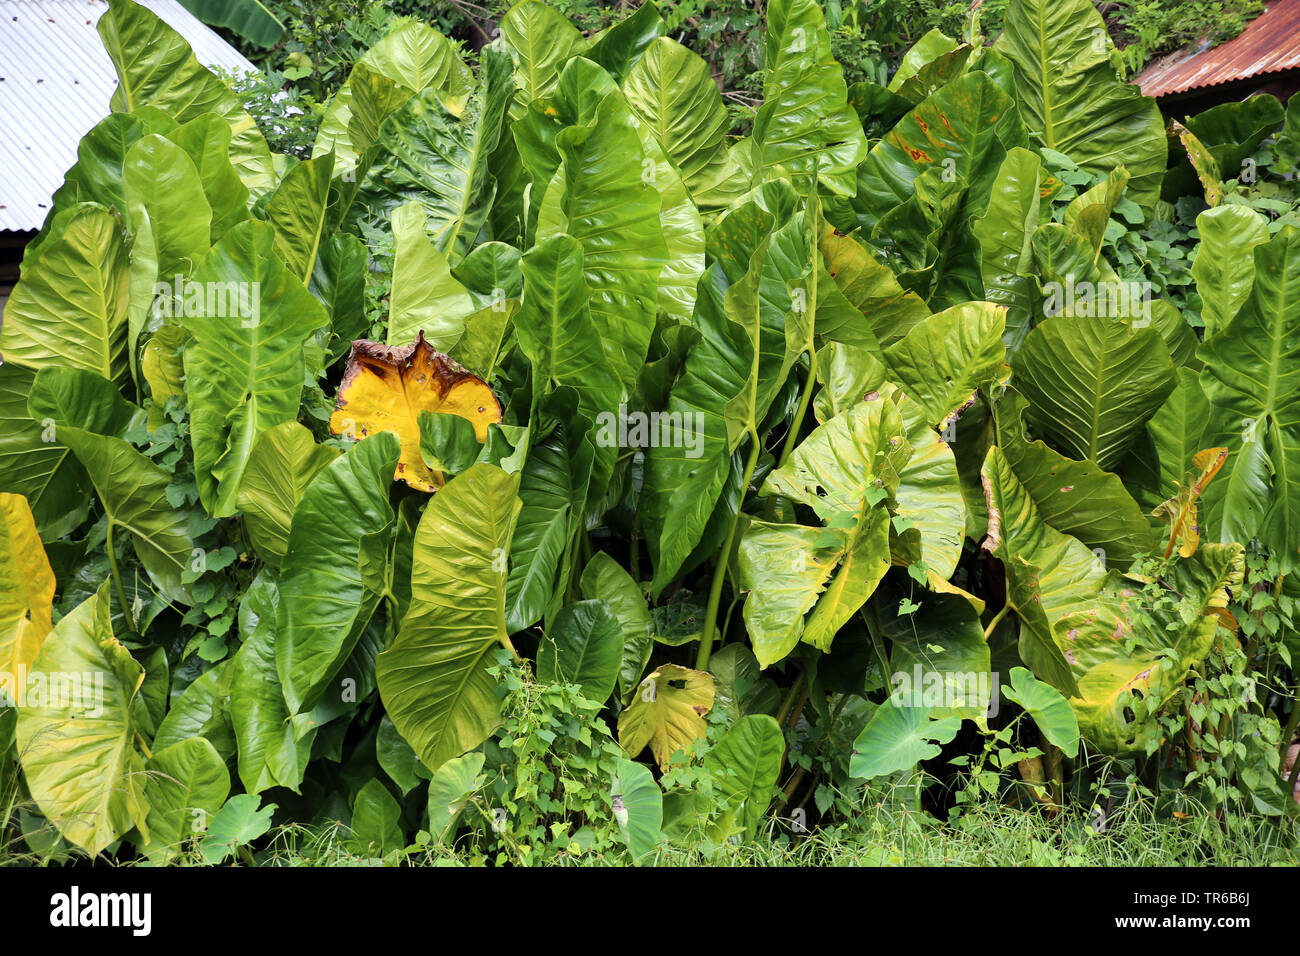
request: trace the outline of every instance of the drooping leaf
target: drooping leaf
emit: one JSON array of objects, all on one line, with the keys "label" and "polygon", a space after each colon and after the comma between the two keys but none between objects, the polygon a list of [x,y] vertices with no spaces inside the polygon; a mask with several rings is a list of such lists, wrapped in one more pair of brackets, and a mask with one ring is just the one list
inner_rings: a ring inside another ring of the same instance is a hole
[{"label": "drooping leaf", "polygon": [[252,450],[240,484],[236,507],[243,513],[244,529],[257,552],[271,567],[278,568],[285,556],[293,515],[304,492],[315,476],[339,455],[337,449],[317,444],[308,429],[293,420],[270,428],[259,437]]},{"label": "drooping leaf", "polygon": [[1152,513],[1170,525],[1169,536],[1164,555],[1169,558],[1177,545],[1180,556],[1186,558],[1194,554],[1199,544],[1199,525],[1197,513],[1197,500],[1226,460],[1228,453],[1226,447],[1200,450],[1193,458],[1193,469],[1185,483],[1181,483],[1176,495],[1164,502]]},{"label": "drooping leaf", "polygon": [[394,518],[388,495],[392,472],[401,451],[397,436],[381,432],[362,441],[322,470],[306,488],[295,510],[279,582],[279,599],[274,641],[277,670],[290,715],[309,710],[347,659],[377,607],[386,585],[385,570]]},{"label": "drooping leaf", "polygon": [[195,269],[195,279],[207,293],[201,309],[186,308],[182,321],[193,337],[185,351],[186,390],[189,398],[196,478],[204,505],[215,516],[234,515],[240,482],[257,438],[269,428],[296,419],[306,368],[303,353],[303,341],[327,324],[325,312],[306,287],[285,268],[275,250],[276,232],[265,223],[249,222],[234,227]]},{"label": "drooping leaf", "polygon": [[1085,170],[1103,174],[1122,164],[1130,172],[1129,198],[1148,214],[1155,205],[1166,163],[1167,148],[1162,120],[1154,98],[1142,96],[1136,87],[1120,81],[1111,58],[1111,45],[1105,22],[1089,0],[1023,0],[1008,7],[1003,31],[994,48],[1011,61],[1019,110],[1031,135],[1041,145],[1065,154]]},{"label": "drooping leaf", "polygon": [[33,799],[43,814],[57,826],[62,837],[93,856],[135,827],[148,839],[145,761],[135,742],[145,714],[138,693],[146,674],[111,632],[107,594],[105,590],[97,597],[88,599],[60,620],[43,644],[32,665],[31,677],[42,676],[44,692],[35,697],[30,692],[19,708],[16,733],[24,774]]},{"label": "drooping leaf", "polygon": [[35,521],[26,498],[22,495],[0,492],[0,672],[9,701],[15,701],[20,688],[13,685],[23,680],[52,627],[52,606],[55,590],[55,577],[37,532]]},{"label": "drooping leaf", "polygon": [[490,464],[478,464],[444,486],[427,506],[415,536],[410,605],[392,645],[377,657],[376,670],[381,698],[396,727],[431,771],[480,744],[500,721],[492,676],[487,672],[492,649],[509,645],[505,620],[506,560],[520,505],[516,496],[519,479]]}]

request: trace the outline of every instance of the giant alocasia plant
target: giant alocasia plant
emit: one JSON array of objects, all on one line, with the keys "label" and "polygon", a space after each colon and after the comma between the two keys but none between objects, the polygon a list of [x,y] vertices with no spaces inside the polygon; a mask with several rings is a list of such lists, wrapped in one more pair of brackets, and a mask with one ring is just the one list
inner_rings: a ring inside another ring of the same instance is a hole
[{"label": "giant alocasia plant", "polygon": [[[539,0],[518,3],[473,67],[431,26],[405,21],[360,59],[326,110],[312,160],[272,157],[250,116],[159,19],[127,0],[113,0],[100,28],[120,76],[114,111],[90,133],[26,259],[0,329],[0,566],[24,568],[0,581],[0,651],[35,674],[75,668],[101,677],[107,718],[96,725],[49,702],[19,707],[16,732],[27,794],[71,843],[94,853],[125,837],[155,860],[174,854],[185,810],[218,808],[236,780],[247,794],[294,790],[309,813],[372,813],[357,780],[389,774],[404,797],[429,774],[458,774],[500,720],[493,667],[499,649],[598,698],[631,758],[647,747],[664,769],[708,734],[711,711],[722,735],[704,763],[725,809],[719,831],[754,834],[782,768],[783,729],[808,693],[812,720],[856,713],[855,734],[891,670],[991,671],[993,642],[1037,674],[1033,699],[1070,707],[1086,740],[1114,753],[1144,748],[1128,717],[1129,694],[1169,696],[1210,648],[1250,536],[1293,563],[1300,512],[1296,310],[1285,291],[1299,263],[1293,232],[1242,234],[1255,268],[1196,270],[1216,331],[1201,347],[1172,303],[1127,299],[1120,310],[1047,315],[1053,282],[1114,290],[1120,280],[1102,252],[1108,219],[1124,195],[1149,213],[1159,190],[1166,145],[1155,104],[1118,80],[1099,17],[1089,4],[1015,0],[994,46],[927,36],[888,87],[845,83],[816,0],[775,0],[766,8],[764,91],[749,136],[729,137],[726,106],[703,60],[669,36],[652,3],[597,37],[585,37]],[[1167,578],[1194,613],[1143,631],[1128,567],[1170,534],[1142,513],[1165,498],[1185,543],[1192,458],[1209,446],[1227,447],[1226,470],[1205,495],[1201,545],[1184,545]],[[873,720],[863,746],[916,760],[982,705]],[[1041,156],[1046,148],[1097,175],[1098,185],[1064,204]],[[658,807],[659,784],[626,760],[614,785]],[[1123,480],[1132,458],[1152,448],[1159,488]],[[1206,213],[1206,240],[1235,248],[1214,226],[1235,213]],[[661,817],[645,810],[634,843],[652,842]]]}]

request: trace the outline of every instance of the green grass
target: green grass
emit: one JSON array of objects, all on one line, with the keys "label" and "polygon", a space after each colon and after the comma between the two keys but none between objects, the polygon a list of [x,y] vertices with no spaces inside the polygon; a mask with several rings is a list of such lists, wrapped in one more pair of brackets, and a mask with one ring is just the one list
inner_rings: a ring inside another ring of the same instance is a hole
[{"label": "green grass", "polygon": [[[853,822],[795,837],[771,820],[757,841],[747,844],[712,845],[707,839],[686,846],[666,845],[645,863],[662,866],[1051,866],[1103,867],[1240,866],[1299,865],[1300,854],[1294,845],[1294,822],[1285,825],[1257,816],[1217,818],[1207,814],[1180,820],[1159,818],[1149,803],[1134,803],[1116,808],[1105,822],[1105,832],[1097,832],[1082,811],[1068,809],[1053,818],[1038,809],[1018,810],[989,803],[970,810],[954,823],[943,823],[928,815],[877,803]],[[379,864],[350,854],[346,847],[346,828],[335,828],[315,833],[287,827],[278,833],[274,850],[258,855],[264,865],[311,866]],[[408,851],[406,862],[411,865],[454,865],[465,862],[463,856],[445,848]],[[574,856],[561,859],[560,865],[617,865],[627,861]]]},{"label": "green grass", "polygon": [[[975,805],[954,821],[942,822],[930,815],[884,803],[869,803],[852,822],[816,829],[804,835],[792,835],[785,824],[770,819],[754,842],[717,844],[702,836],[664,845],[644,863],[661,866],[1072,866],[1077,867],[1300,866],[1294,819],[1283,825],[1259,816],[1219,816],[1194,812],[1185,819],[1172,819],[1145,800],[1133,799],[1114,808],[1099,833],[1083,810],[1067,808],[1054,816],[1039,808],[1017,809],[991,802]],[[385,860],[362,858],[348,849],[349,830],[342,824],[315,830],[290,824],[272,831],[268,844],[254,855],[241,852],[242,862],[265,866],[347,866],[372,865],[454,866],[469,863],[469,854],[451,847],[410,848]],[[0,867],[58,862],[33,851],[19,838],[0,846]],[[554,865],[625,865],[626,857],[578,855],[561,855]]]}]

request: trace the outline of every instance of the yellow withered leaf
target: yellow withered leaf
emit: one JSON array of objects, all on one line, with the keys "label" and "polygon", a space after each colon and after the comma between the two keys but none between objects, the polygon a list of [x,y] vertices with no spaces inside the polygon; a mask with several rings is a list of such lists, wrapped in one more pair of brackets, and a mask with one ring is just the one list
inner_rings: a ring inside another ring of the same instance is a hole
[{"label": "yellow withered leaf", "polygon": [[1216,447],[1199,451],[1193,457],[1193,468],[1185,485],[1180,485],[1175,495],[1158,506],[1151,514],[1165,520],[1170,526],[1170,535],[1164,556],[1169,557],[1177,545],[1180,557],[1192,557],[1199,545],[1199,528],[1196,502],[1210,481],[1218,472],[1228,456],[1228,448]]},{"label": "yellow withered leaf", "polygon": [[22,681],[43,642],[52,629],[52,602],[55,590],[55,578],[36,529],[33,516],[26,498],[19,494],[0,493],[0,691],[12,695],[17,688],[10,685],[12,681]]},{"label": "yellow withered leaf", "polygon": [[501,422],[501,409],[488,384],[430,346],[421,332],[413,346],[393,347],[364,339],[353,343],[330,422],[332,434],[361,438],[384,430],[398,434],[402,451],[394,477],[421,491],[434,491],[445,483],[445,475],[427,468],[420,454],[419,414],[423,411],[455,414],[472,422],[480,442],[486,441],[489,424]]}]

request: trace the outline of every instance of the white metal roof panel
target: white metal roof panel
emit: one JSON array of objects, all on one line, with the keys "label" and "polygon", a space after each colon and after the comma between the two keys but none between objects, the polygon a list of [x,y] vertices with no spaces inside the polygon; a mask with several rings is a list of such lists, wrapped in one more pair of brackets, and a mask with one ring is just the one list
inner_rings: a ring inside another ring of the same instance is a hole
[{"label": "white metal roof panel", "polygon": [[[44,222],[52,195],[75,160],[80,139],[109,112],[110,99],[117,84],[116,75],[95,26],[108,7],[107,0],[0,0],[0,231],[37,230]],[[253,71],[257,68],[175,0],[137,0],[188,40],[201,64],[234,72]]]}]

